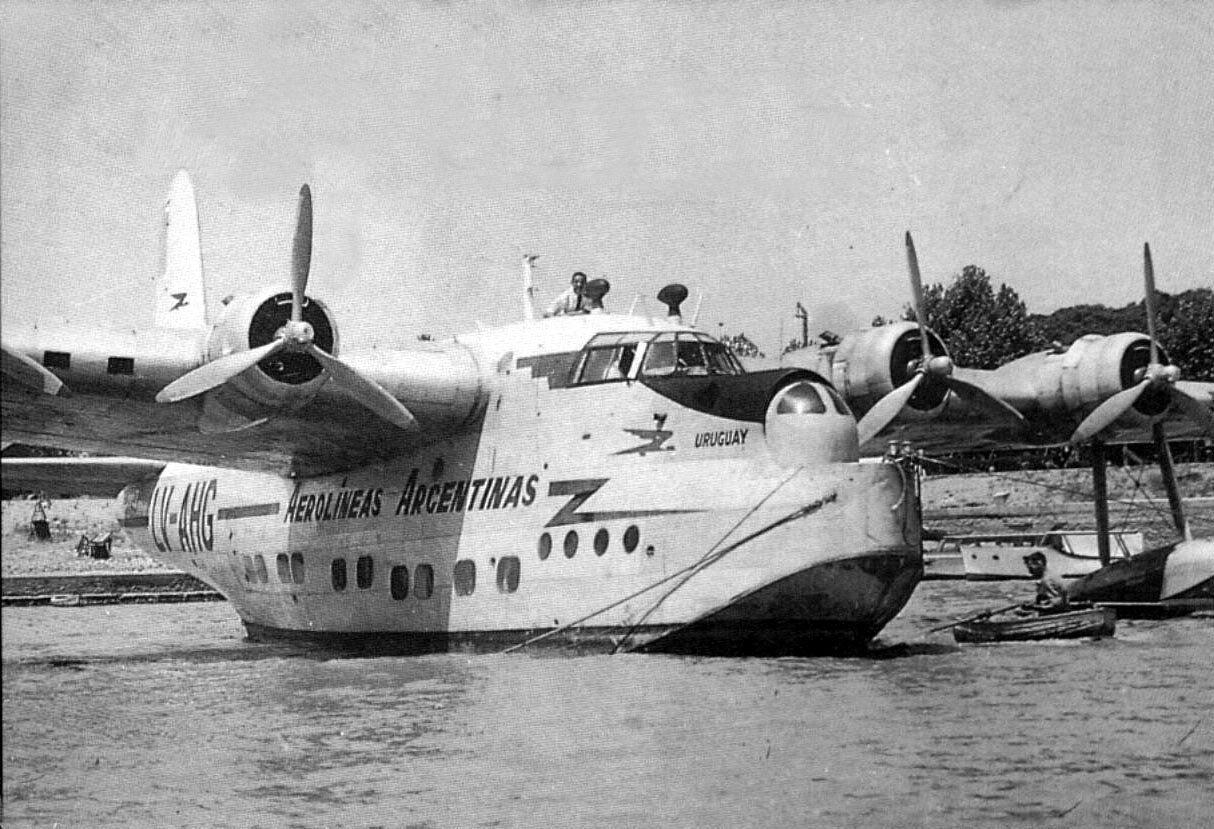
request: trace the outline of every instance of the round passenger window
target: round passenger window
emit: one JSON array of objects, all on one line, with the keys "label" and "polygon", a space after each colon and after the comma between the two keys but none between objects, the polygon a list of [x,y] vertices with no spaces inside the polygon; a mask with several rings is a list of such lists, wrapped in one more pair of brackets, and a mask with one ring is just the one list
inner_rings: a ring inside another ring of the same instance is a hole
[{"label": "round passenger window", "polygon": [[578,547],[579,539],[576,531],[569,531],[564,540],[564,554],[566,558],[573,558],[576,553]]},{"label": "round passenger window", "polygon": [[538,556],[541,561],[546,560],[550,555],[552,547],[552,541],[551,536],[547,533],[543,533],[539,539],[537,547]]},{"label": "round passenger window", "polygon": [[601,528],[596,533],[594,540],[594,548],[596,555],[601,556],[607,551],[609,540],[609,533],[605,528]]},{"label": "round passenger window", "polygon": [[634,525],[628,527],[624,534],[623,540],[625,552],[630,553],[634,552],[639,543],[639,529]]}]

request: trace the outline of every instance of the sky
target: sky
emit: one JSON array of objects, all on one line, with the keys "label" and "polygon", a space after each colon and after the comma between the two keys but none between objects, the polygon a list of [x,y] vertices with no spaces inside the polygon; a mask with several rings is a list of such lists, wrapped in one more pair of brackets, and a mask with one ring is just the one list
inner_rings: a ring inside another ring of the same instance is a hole
[{"label": "sky", "polygon": [[654,296],[669,281],[687,284],[700,326],[714,333],[745,333],[770,353],[797,333],[796,301],[811,310],[811,332],[866,326],[875,315],[897,316],[910,297],[902,234],[913,231],[925,282],[945,282],[971,262],[1014,288],[1034,313],[1087,302],[1121,306],[1142,296],[1142,242],[1151,241],[1160,291],[1214,285],[1214,5],[1196,2],[480,2],[4,2],[0,15],[0,305],[4,321],[75,322],[121,329],[151,324],[153,283],[162,267],[162,207],[175,170],[189,169],[197,191],[209,301],[287,281],[299,185],[309,182],[316,205],[311,292],[334,311],[345,348],[410,342],[421,332],[441,337],[520,319],[521,255],[539,253],[535,278],[541,303],[565,288],[574,269],[611,281],[608,308],[661,310]]}]

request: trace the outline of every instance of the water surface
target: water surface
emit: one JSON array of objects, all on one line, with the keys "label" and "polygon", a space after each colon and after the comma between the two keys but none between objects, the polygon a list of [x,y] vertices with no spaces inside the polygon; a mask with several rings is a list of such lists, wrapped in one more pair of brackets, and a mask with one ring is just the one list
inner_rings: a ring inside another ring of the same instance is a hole
[{"label": "water surface", "polygon": [[248,643],[229,606],[222,604],[3,609],[3,784],[4,826],[879,826],[1205,826],[1214,802],[1214,620],[1122,621],[1113,641],[956,647],[947,633],[926,635],[926,629],[982,607],[1008,603],[1031,590],[1027,585],[928,582],[882,635],[882,659],[714,659],[662,656],[448,655],[418,658],[322,659],[282,647]]}]

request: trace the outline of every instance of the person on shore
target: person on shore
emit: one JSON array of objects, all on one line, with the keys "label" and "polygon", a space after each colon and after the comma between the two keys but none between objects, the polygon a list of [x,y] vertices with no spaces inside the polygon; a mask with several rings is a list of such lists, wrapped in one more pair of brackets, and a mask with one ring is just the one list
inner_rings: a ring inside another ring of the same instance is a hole
[{"label": "person on shore", "polygon": [[1035,601],[1031,604],[1022,606],[1027,610],[1031,610],[1042,614],[1065,612],[1068,608],[1068,599],[1065,586],[1062,579],[1048,570],[1048,560],[1044,553],[1038,551],[1025,556],[1023,560],[1031,576],[1037,580]]},{"label": "person on shore", "polygon": [[587,310],[583,296],[587,280],[585,273],[579,271],[572,274],[570,286],[555,299],[544,313],[544,317],[583,313]]}]

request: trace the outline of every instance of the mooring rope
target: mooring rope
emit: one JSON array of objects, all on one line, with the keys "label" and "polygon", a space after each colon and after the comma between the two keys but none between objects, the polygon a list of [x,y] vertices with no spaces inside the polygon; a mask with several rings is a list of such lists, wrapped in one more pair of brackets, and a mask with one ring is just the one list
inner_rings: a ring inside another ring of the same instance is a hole
[{"label": "mooring rope", "polygon": [[837,492],[832,492],[828,496],[806,505],[775,521],[716,553],[710,552],[696,562],[685,569],[685,577],[664,594],[632,624],[619,641],[614,644],[611,653],[616,653],[632,636],[643,623],[663,602],[686,584],[692,577],[723,558],[731,552],[760,536],[782,525],[804,517],[837,499]]},{"label": "mooring rope", "polygon": [[[577,626],[618,606],[625,603],[691,571],[701,567],[720,545],[777,492],[798,474],[802,468],[798,467],[771,490],[717,540],[701,558],[691,564],[648,585],[626,596],[573,621],[544,632],[500,651],[501,654],[510,653],[539,642]],[[774,527],[774,524],[758,533],[753,534],[727,550],[722,551],[722,555],[726,554],[737,546]],[[838,496],[835,492],[826,498],[816,502],[819,506]],[[658,604],[665,600],[665,596],[656,603]],[[787,517],[776,523],[783,523]],[[612,652],[618,650],[618,645]],[[676,591],[681,584],[674,588]]]}]

